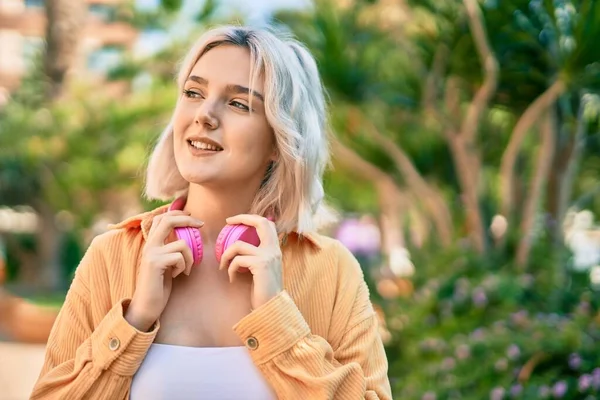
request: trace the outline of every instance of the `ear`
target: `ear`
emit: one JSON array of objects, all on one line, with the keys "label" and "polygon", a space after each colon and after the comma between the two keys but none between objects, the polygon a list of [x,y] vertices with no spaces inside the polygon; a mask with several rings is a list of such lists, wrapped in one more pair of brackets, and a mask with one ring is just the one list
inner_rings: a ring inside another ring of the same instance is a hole
[{"label": "ear", "polygon": [[275,145],[273,146],[273,150],[269,158],[270,161],[272,162],[276,162],[278,161],[280,156],[279,151]]}]

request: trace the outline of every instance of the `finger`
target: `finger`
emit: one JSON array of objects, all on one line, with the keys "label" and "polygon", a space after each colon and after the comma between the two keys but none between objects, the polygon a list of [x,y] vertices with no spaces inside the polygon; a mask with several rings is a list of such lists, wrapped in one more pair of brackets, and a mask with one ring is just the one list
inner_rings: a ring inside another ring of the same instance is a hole
[{"label": "finger", "polygon": [[159,222],[152,236],[149,233],[148,243],[152,246],[158,246],[163,245],[165,241],[173,229],[177,227],[194,227],[199,228],[205,224],[200,220],[187,215],[172,215],[164,214],[163,218]]},{"label": "finger", "polygon": [[152,224],[150,228],[148,236],[152,235],[154,231],[156,231],[157,228],[160,222],[164,217],[164,216],[175,215],[189,215],[191,214],[187,211],[179,210],[172,210],[174,211],[169,211],[162,214],[157,215],[153,217]]},{"label": "finger", "polygon": [[178,252],[182,254],[184,258],[185,264],[185,272],[188,276],[194,261],[192,252],[190,248],[184,240],[177,240],[179,241],[172,242],[162,247],[162,251],[166,253],[173,253]]},{"label": "finger", "polygon": [[242,268],[246,268],[251,271],[251,267],[253,262],[256,258],[253,256],[236,256],[232,261],[228,268],[228,272],[230,283],[234,281],[239,269]]},{"label": "finger", "polygon": [[185,265],[185,261],[182,255],[179,253],[180,254],[179,258],[177,262],[173,267],[172,272],[172,277],[174,278],[178,276],[185,271],[186,266]]},{"label": "finger", "polygon": [[226,219],[227,224],[242,224],[254,227],[256,230],[261,243],[259,247],[269,246],[275,243],[278,243],[278,238],[275,224],[271,221],[259,215],[245,214],[241,214]]},{"label": "finger", "polygon": [[238,240],[226,249],[222,255],[219,270],[221,270],[227,267],[233,258],[237,256],[248,255],[257,255],[258,248],[250,244],[240,240]]},{"label": "finger", "polygon": [[166,265],[171,268],[171,277],[175,278],[185,270],[185,261],[183,255],[178,252],[176,253],[169,253],[163,255],[163,259]]}]

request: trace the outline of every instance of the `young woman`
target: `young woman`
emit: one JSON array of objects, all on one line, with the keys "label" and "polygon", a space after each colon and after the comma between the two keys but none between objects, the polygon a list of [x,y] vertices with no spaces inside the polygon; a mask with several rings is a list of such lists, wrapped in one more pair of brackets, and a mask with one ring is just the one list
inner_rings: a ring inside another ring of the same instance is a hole
[{"label": "young woman", "polygon": [[[391,399],[387,362],[370,297],[357,261],[338,241],[314,233],[316,216],[323,211],[322,174],[328,158],[326,111],[323,90],[314,59],[300,43],[265,30],[226,26],[206,32],[184,58],[178,77],[179,96],[170,124],[164,130],[151,156],[147,172],[146,193],[150,198],[168,200],[171,204],[126,220],[93,240],[78,269],[48,342],[45,363],[31,399],[286,399]],[[223,228],[233,225],[255,228],[260,242],[236,241],[220,254]],[[188,226],[197,238],[178,238],[176,231]],[[201,240],[203,255],[195,254],[194,240]]]}]

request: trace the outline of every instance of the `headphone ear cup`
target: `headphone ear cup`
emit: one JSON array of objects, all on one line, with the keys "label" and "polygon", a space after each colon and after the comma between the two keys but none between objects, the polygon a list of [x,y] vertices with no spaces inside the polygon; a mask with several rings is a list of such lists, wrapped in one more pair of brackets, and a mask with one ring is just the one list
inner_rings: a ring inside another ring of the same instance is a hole
[{"label": "headphone ear cup", "polygon": [[[221,261],[222,255],[228,247],[237,241],[240,240],[253,245],[257,246],[261,243],[255,228],[240,224],[236,225],[226,225],[220,233],[215,246],[215,255],[219,264]],[[247,268],[240,268],[239,272],[248,272]]]},{"label": "headphone ear cup", "polygon": [[219,234],[216,241],[215,246],[215,254],[216,258],[219,263],[221,262],[222,255],[228,246],[226,244],[227,238],[235,225],[225,225]]},{"label": "headphone ear cup", "polygon": [[180,240],[184,240],[192,252],[194,264],[198,264],[202,261],[203,255],[203,245],[201,237],[200,230],[196,228],[190,227],[180,227],[174,229],[177,236]]}]

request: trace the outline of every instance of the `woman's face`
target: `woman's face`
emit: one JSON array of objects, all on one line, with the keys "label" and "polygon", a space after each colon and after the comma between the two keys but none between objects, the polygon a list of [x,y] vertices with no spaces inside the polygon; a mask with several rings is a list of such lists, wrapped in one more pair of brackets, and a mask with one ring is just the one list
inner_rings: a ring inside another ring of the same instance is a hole
[{"label": "woman's face", "polygon": [[181,174],[188,182],[202,185],[215,184],[227,185],[238,184],[259,186],[264,177],[268,163],[276,157],[273,134],[265,116],[264,95],[264,79],[260,75],[256,80],[253,90],[252,112],[250,112],[250,54],[248,49],[232,45],[220,45],[210,50],[201,57],[193,68],[184,85],[183,92],[176,108],[174,119],[174,150],[176,162]]}]

